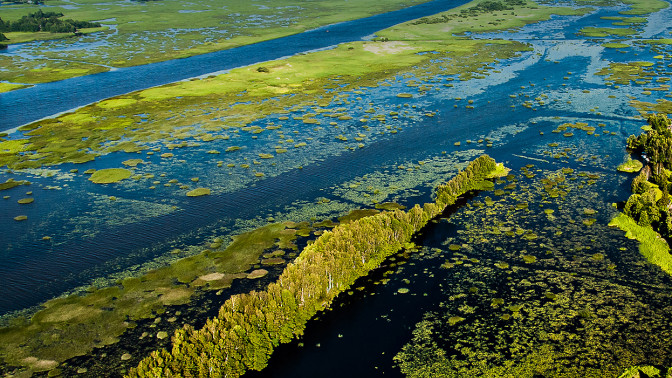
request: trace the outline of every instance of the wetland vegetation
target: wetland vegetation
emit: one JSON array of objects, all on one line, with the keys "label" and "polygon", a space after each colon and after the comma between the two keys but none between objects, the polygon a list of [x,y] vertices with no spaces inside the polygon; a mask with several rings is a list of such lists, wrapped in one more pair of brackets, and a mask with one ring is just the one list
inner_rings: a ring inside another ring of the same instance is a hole
[{"label": "wetland vegetation", "polygon": [[[21,53],[0,55],[3,69],[0,73],[0,80],[18,83],[41,83],[106,71],[113,67],[127,67],[202,54],[289,35],[338,22],[365,17],[424,2],[420,0],[379,2],[368,0],[346,1],[318,1],[303,3],[285,0],[266,0],[253,3],[232,3],[224,5],[214,0],[201,0],[192,4],[176,0],[138,2],[118,1],[112,7],[94,0],[79,1],[75,6],[66,1],[50,0],[47,5],[50,11],[64,14],[65,18],[93,22],[101,22],[104,27],[79,29],[87,35],[74,39],[61,39],[74,33],[55,33],[40,31],[5,33],[11,43],[33,42],[21,47]],[[2,16],[5,23],[18,24],[23,17],[39,8],[35,3],[3,3]]]},{"label": "wetland vegetation", "polygon": [[414,207],[406,212],[397,209],[363,217],[338,226],[320,235],[315,242],[305,248],[295,260],[287,266],[276,282],[271,284],[263,291],[231,296],[222,306],[217,317],[209,320],[202,329],[197,330],[188,325],[175,333],[171,350],[161,349],[142,361],[128,376],[137,377],[208,375],[234,377],[243,375],[247,370],[262,370],[275,347],[282,343],[287,343],[303,334],[307,321],[319,312],[327,309],[339,294],[349,289],[356,279],[378,267],[380,263],[403,248],[412,248],[411,237],[426,225],[428,221],[440,214],[460,196],[470,191],[490,186],[484,184],[486,179],[506,175],[507,171],[488,156],[481,156],[472,162],[454,178],[437,188],[436,202]]},{"label": "wetland vegetation", "polygon": [[[342,361],[364,359],[362,374],[418,377],[455,376],[631,377],[666,373],[672,362],[668,349],[672,260],[667,243],[672,224],[669,218],[670,126],[670,47],[667,2],[653,0],[561,3],[515,0],[483,0],[377,32],[372,38],[113,97],[0,134],[0,181],[3,233],[5,290],[0,345],[1,373],[11,375],[120,376],[219,375],[297,376],[328,364],[324,356],[343,355]],[[364,0],[349,3],[348,13],[340,2],[293,3],[276,1],[226,5],[235,16],[225,22],[215,16],[220,9],[206,0],[188,4],[166,1],[125,3],[126,10],[99,12],[97,3],[54,3],[50,9],[75,19],[100,22],[104,29],[75,39],[33,42],[22,47],[22,54],[4,55],[0,79],[26,84],[191,55],[294,33],[331,22],[401,7],[401,1],[374,8]],[[35,6],[3,4],[1,16],[14,22]],[[514,169],[483,180],[486,173],[498,168],[485,152]],[[156,23],[165,12],[175,31]],[[181,29],[198,18],[200,30]],[[336,377],[349,363],[328,370]],[[103,41],[89,52],[85,46]]]}]

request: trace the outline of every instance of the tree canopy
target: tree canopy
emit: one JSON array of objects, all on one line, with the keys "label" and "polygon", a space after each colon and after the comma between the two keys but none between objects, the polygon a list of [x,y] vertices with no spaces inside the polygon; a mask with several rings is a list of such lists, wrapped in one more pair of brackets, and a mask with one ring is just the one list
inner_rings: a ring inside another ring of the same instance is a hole
[{"label": "tree canopy", "polygon": [[54,12],[43,12],[41,8],[38,11],[25,16],[16,21],[3,21],[0,17],[0,32],[41,32],[64,33],[73,33],[82,28],[100,27],[100,23],[94,23],[86,21],[79,21],[68,19],[62,21],[63,14]]}]

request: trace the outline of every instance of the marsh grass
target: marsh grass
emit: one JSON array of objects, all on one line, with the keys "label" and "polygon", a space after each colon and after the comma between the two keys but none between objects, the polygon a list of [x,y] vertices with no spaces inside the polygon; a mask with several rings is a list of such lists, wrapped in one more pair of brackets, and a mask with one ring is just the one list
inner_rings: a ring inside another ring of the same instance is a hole
[{"label": "marsh grass", "polygon": [[638,225],[633,219],[624,214],[620,213],[610,221],[609,226],[618,228],[625,232],[625,237],[636,240],[640,243],[639,248],[640,252],[649,262],[658,266],[668,274],[672,275],[672,256],[670,253],[670,249],[666,241],[660,237],[657,233],[650,228]]},{"label": "marsh grass", "polygon": [[[105,19],[114,19],[115,31],[105,28],[83,29],[79,32],[92,35],[59,41],[57,46],[72,46],[74,40],[82,45],[64,51],[46,49],[39,51],[40,47],[48,43],[36,45],[34,63],[23,59],[3,59],[5,72],[0,73],[0,80],[20,79],[15,82],[38,83],[64,79],[108,70],[107,66],[125,67],[191,56],[259,42],[298,33],[321,26],[389,11],[422,2],[418,0],[405,1],[395,0],[382,3],[370,0],[342,1],[319,1],[298,4],[281,0],[263,0],[260,7],[244,2],[230,4],[224,9],[214,0],[201,0],[191,3],[173,1],[128,3],[121,7],[106,7],[99,3],[86,1],[75,7],[53,4],[51,10],[64,13],[66,18],[91,21]],[[72,33],[8,33],[9,43],[20,43],[28,41],[72,37]],[[17,4],[3,6],[3,20],[15,20],[32,11],[31,4]]]},{"label": "marsh grass", "polygon": [[[264,270],[253,271],[250,275],[243,273],[258,262],[263,252],[281,244],[288,245],[295,239],[295,230],[286,228],[284,224],[271,224],[234,237],[231,243],[223,250],[204,249],[202,253],[179,260],[173,264],[150,272],[142,276],[123,279],[117,285],[105,288],[93,288],[86,294],[48,300],[30,319],[16,319],[13,326],[0,328],[0,354],[6,364],[25,367],[32,371],[44,371],[52,369],[61,361],[90,352],[94,348],[116,343],[120,335],[140,320],[152,317],[164,311],[166,307],[187,303],[197,290],[218,290],[229,287],[234,279],[261,277]],[[48,364],[40,361],[53,361]],[[26,220],[24,215],[19,220]]]}]

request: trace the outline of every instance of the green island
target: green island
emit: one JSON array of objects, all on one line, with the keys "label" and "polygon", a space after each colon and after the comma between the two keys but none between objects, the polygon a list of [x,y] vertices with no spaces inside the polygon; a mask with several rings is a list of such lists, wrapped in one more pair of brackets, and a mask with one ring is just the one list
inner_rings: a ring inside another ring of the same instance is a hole
[{"label": "green island", "polygon": [[[607,257],[598,241],[613,226],[623,227],[629,237],[637,238],[642,256],[669,274],[670,258],[667,242],[648,225],[644,227],[606,202],[596,209],[590,187],[606,176],[585,167],[576,169],[543,163],[523,166],[517,176],[512,172],[503,180],[498,180],[494,195],[470,201],[463,211],[451,215],[451,222],[469,225],[460,234],[445,238],[435,260],[446,259],[442,266],[450,283],[437,309],[426,312],[413,331],[413,337],[393,358],[406,377],[515,377],[539,375],[565,377],[665,377],[670,369],[645,365],[654,362],[648,357],[631,354],[632,345],[653,345],[652,350],[666,347],[668,337],[650,332],[640,335],[641,328],[627,324],[643,321],[646,305],[622,303],[637,297],[641,290],[609,280],[624,262],[618,257]],[[663,114],[649,117],[651,130],[664,130],[671,124]],[[579,148],[562,148],[553,142],[553,148],[566,153],[565,158],[584,161]],[[604,336],[619,331],[623,338],[611,343],[604,343]],[[618,214],[608,226],[595,221],[601,213],[611,217]],[[504,290],[491,290],[485,282],[494,280],[504,286]],[[640,196],[633,195],[626,208],[635,209]],[[666,321],[667,316],[653,315],[653,324]],[[649,214],[668,211],[667,206],[659,206],[657,211],[647,208]],[[627,242],[619,239],[620,251],[626,251]],[[597,291],[610,293],[602,296],[590,296]],[[649,163],[650,172],[655,171],[655,163]],[[561,254],[566,250],[572,251],[567,257]],[[558,364],[558,359],[564,359],[568,363]],[[552,157],[559,163],[561,155]],[[618,310],[617,318],[609,314]],[[640,260],[641,267],[649,265]],[[668,297],[665,290],[660,297]]]},{"label": "green island", "polygon": [[94,171],[89,178],[90,181],[97,184],[104,184],[115,183],[129,178],[132,174],[130,170],[122,168],[110,168]]},{"label": "green island", "polygon": [[487,179],[506,175],[508,171],[485,154],[471,162],[467,168],[445,184],[437,187],[435,203],[426,203],[422,208],[418,205],[406,212],[401,210],[387,211],[355,220],[335,227],[332,231],[323,233],[315,242],[304,249],[296,260],[288,265],[275,283],[271,283],[266,290],[231,296],[222,306],[217,317],[209,320],[199,331],[188,325],[175,333],[171,350],[162,349],[153,353],[128,373],[128,377],[211,375],[233,377],[241,376],[248,370],[262,370],[275,347],[302,335],[308,320],[329,307],[337,295],[345,291],[360,277],[379,266],[386,258],[411,245],[411,237],[426,225],[428,221],[439,215],[460,196],[470,191],[493,187]]}]

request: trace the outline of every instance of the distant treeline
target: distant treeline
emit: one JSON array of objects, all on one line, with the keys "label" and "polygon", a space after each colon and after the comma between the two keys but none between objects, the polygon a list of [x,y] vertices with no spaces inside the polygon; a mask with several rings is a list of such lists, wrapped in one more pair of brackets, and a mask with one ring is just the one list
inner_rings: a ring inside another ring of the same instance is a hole
[{"label": "distant treeline", "polygon": [[44,1],[40,0],[7,0],[7,2],[9,2],[17,4],[31,4],[35,5],[44,4]]},{"label": "distant treeline", "polygon": [[0,33],[5,32],[41,32],[64,33],[73,33],[80,29],[85,28],[100,27],[100,23],[94,23],[86,21],[78,21],[69,19],[63,20],[59,18],[64,16],[62,13],[50,12],[43,12],[41,9],[36,12],[23,17],[16,21],[3,21],[0,17]]},{"label": "distant treeline", "polygon": [[669,180],[672,167],[672,132],[670,128],[671,122],[665,114],[659,114],[648,117],[648,123],[652,128],[639,136],[631,135],[627,140],[627,146],[630,151],[644,154],[646,164],[631,184],[632,194],[625,205],[624,213],[636,221],[640,226],[651,227],[668,241],[672,240],[672,217],[670,213],[670,184]]},{"label": "distant treeline", "polygon": [[[521,6],[527,3],[523,0],[505,0],[501,1],[495,0],[486,0],[466,9],[462,9],[460,16],[475,16],[484,13],[490,13],[496,11],[513,10],[515,6]],[[413,25],[426,24],[446,23],[452,20],[457,16],[450,14],[445,14],[435,17],[423,17],[412,23]]]},{"label": "distant treeline", "polygon": [[217,317],[209,320],[200,331],[187,324],[175,333],[171,350],[162,349],[154,352],[128,373],[128,377],[239,377],[249,370],[263,370],[273,350],[281,343],[287,343],[303,334],[307,321],[320,311],[329,307],[336,296],[345,291],[358,279],[377,267],[388,257],[402,249],[429,220],[439,215],[461,195],[472,190],[482,188],[487,176],[497,171],[496,162],[486,154],[469,163],[467,168],[447,183],[438,188],[436,202],[418,205],[406,212],[399,210],[381,213],[337,226],[330,232],[325,232],[312,244],[306,247],[295,261],[287,266],[276,282],[269,285],[266,290],[231,296],[220,309]]}]

